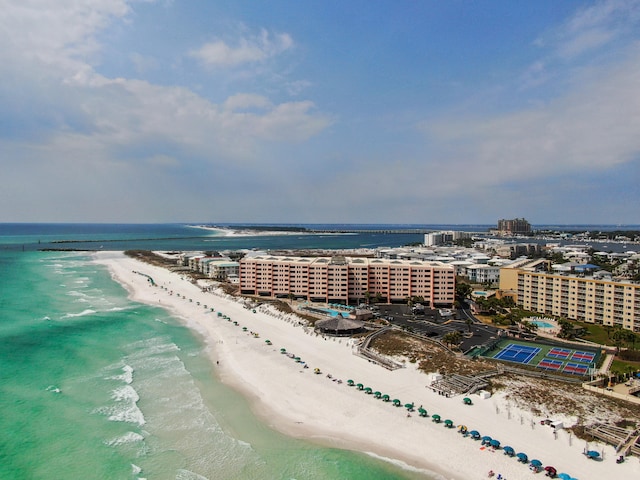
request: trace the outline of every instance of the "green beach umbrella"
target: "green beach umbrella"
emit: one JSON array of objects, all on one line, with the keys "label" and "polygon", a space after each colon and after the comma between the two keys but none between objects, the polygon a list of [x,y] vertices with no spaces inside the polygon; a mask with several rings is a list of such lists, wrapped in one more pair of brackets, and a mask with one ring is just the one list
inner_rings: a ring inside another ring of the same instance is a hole
[{"label": "green beach umbrella", "polygon": [[243,327],[242,330],[246,332],[247,331],[247,327]]},{"label": "green beach umbrella", "polygon": [[280,352],[284,354],[285,352],[286,354],[286,348],[282,348],[281,347]]},{"label": "green beach umbrella", "polygon": [[347,379],[347,384],[350,386],[354,386],[355,382],[353,380],[349,379],[348,381]]},{"label": "green beach umbrella", "polygon": [[463,403],[466,405],[472,405],[472,400],[470,398],[466,397],[464,398],[463,399]]},{"label": "green beach umbrella", "polygon": [[382,395],[381,392],[377,391],[373,393],[374,397],[380,399]]},{"label": "green beach umbrella", "polygon": [[428,412],[423,408],[419,408],[418,411],[421,417],[426,417]]},{"label": "green beach umbrella", "polygon": [[362,390],[364,389],[364,385],[362,383],[358,383],[356,386],[358,390]]},{"label": "green beach umbrella", "polygon": [[447,419],[444,421],[444,425],[449,428],[452,428],[453,426],[453,421],[449,419]]},{"label": "green beach umbrella", "polygon": [[367,386],[364,390],[365,393],[370,394],[372,393],[372,388],[368,387]]},{"label": "green beach umbrella", "polygon": [[382,397],[381,397],[384,402],[388,402],[390,400],[390,396],[387,394],[383,394]]},{"label": "green beach umbrella", "polygon": [[408,410],[412,410],[414,408],[414,404],[412,403],[408,403],[404,405]]},{"label": "green beach umbrella", "polygon": [[393,402],[394,405],[397,406],[401,406],[401,401],[398,399],[394,399]]},{"label": "green beach umbrella", "polygon": [[440,415],[436,414],[432,415],[432,420],[437,423],[439,423],[441,418]]}]

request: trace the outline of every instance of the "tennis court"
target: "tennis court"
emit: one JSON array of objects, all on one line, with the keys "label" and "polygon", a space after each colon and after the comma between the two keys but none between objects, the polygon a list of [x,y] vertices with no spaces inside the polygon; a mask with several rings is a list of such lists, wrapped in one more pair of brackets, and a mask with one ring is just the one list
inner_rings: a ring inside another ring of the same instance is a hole
[{"label": "tennis court", "polygon": [[593,362],[595,358],[595,354],[590,352],[579,351],[575,351],[571,357],[571,360],[577,361],[578,362],[589,363]]},{"label": "tennis court", "polygon": [[525,364],[527,364],[539,353],[541,349],[536,347],[527,346],[511,343],[505,347],[496,355],[492,357],[498,360],[502,360]]},{"label": "tennis court", "polygon": [[537,367],[545,370],[558,371],[560,370],[564,362],[563,362],[559,360],[549,359],[545,358],[538,363]]},{"label": "tennis court", "polygon": [[589,368],[589,366],[584,364],[572,363],[568,362],[564,367],[563,372],[566,373],[581,375],[585,375],[587,372]]},{"label": "tennis court", "polygon": [[547,354],[548,357],[567,359],[571,356],[572,350],[567,349],[563,348],[553,347]]}]

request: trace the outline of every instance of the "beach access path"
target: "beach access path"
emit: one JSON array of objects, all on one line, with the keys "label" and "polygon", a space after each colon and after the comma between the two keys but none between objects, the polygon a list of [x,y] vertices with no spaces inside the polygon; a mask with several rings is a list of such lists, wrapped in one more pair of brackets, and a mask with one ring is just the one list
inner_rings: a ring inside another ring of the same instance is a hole
[{"label": "beach access path", "polygon": [[[130,258],[119,252],[98,252],[95,261],[107,266],[113,277],[125,287],[133,300],[165,308],[204,338],[220,379],[247,396],[255,414],[271,427],[290,436],[307,439],[322,445],[371,453],[397,463],[448,479],[484,479],[491,470],[509,480],[528,478],[533,475],[526,464],[460,434],[457,428],[448,428],[431,420],[433,414],[489,436],[514,449],[581,480],[612,478],[623,480],[640,478],[640,462],[635,457],[619,465],[615,463],[616,454],[611,446],[590,444],[588,449],[596,449],[605,455],[602,461],[589,460],[583,454],[586,444],[565,430],[556,431],[539,423],[541,419],[530,412],[518,410],[499,394],[484,400],[473,394],[473,406],[465,405],[460,397],[447,398],[428,389],[430,378],[408,362],[406,368],[390,371],[353,354],[355,347],[353,341],[345,338],[323,337],[302,326],[292,314],[286,315],[261,307],[255,313],[221,291],[215,293],[205,292],[179,274]],[[395,407],[346,384],[349,379],[400,400],[403,406]],[[307,369],[281,352],[281,347],[298,356],[308,365]],[[419,405],[428,410],[429,418],[418,416]],[[416,411],[407,416],[406,403],[414,403]],[[218,316],[218,311],[231,318],[232,322]],[[145,276],[153,278],[155,286]]]}]

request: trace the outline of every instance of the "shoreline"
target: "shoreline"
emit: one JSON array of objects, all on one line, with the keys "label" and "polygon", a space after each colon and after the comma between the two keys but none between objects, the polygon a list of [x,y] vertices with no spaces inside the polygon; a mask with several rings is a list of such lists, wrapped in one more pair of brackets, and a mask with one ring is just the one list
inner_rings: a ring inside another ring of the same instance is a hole
[{"label": "shoreline", "polygon": [[[539,426],[531,412],[519,411],[498,395],[485,400],[476,395],[472,395],[474,406],[465,406],[460,397],[444,398],[428,389],[429,377],[409,363],[405,369],[389,371],[352,354],[353,342],[346,338],[321,337],[297,324],[292,316],[273,312],[262,306],[254,313],[223,293],[202,292],[197,286],[164,268],[153,266],[125,256],[122,252],[99,252],[94,255],[95,261],[107,266],[113,278],[125,287],[133,300],[167,309],[188,327],[201,334],[220,380],[247,397],[253,412],[268,426],[286,435],[311,441],[320,445],[362,452],[414,471],[451,480],[486,478],[489,470],[512,480],[531,474],[527,466],[503,454],[502,450],[483,449],[480,443],[419,415],[416,410],[408,418],[406,408],[393,406],[346,385],[349,378],[403,401],[425,406],[430,415],[437,413],[459,425],[463,424],[516,449],[580,480],[613,476],[618,479],[637,478],[640,473],[640,463],[633,456],[620,466],[615,464],[616,453],[612,447],[601,445],[589,447],[603,452],[605,459],[600,462],[589,460],[581,453],[586,443],[561,430],[554,436],[550,427]],[[311,367],[306,369],[280,352],[280,347],[299,355]],[[218,311],[226,314],[239,325],[216,316]],[[150,275],[158,286],[152,287],[144,275]],[[322,374],[314,375],[314,368],[321,368]],[[259,332],[259,339],[249,332]],[[341,385],[332,379],[343,379]]]}]

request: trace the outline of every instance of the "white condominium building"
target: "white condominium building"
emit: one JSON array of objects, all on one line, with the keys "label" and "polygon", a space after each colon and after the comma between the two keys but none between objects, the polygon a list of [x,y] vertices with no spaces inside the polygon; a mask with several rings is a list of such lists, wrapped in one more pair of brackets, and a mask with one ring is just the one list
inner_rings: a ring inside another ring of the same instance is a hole
[{"label": "white condominium building", "polygon": [[240,261],[240,286],[242,294],[247,294],[272,297],[286,297],[291,295],[311,301],[343,303],[359,303],[371,298],[380,298],[387,303],[404,301],[409,297],[423,297],[424,303],[434,307],[451,307],[455,299],[455,271],[453,267],[439,262],[334,256],[330,257],[291,257],[266,255],[245,258]]}]

